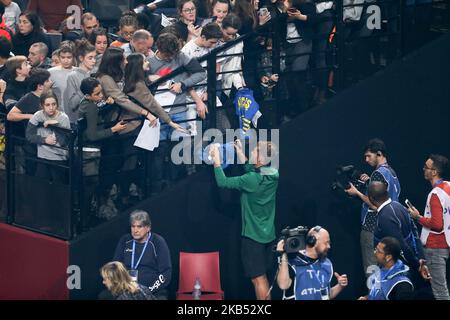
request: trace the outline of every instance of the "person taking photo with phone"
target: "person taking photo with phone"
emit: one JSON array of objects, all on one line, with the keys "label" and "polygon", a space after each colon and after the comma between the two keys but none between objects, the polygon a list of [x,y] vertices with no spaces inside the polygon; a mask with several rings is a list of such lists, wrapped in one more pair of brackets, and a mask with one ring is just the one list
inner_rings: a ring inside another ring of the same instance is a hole
[{"label": "person taking photo with phone", "polygon": [[446,279],[446,266],[450,251],[450,215],[448,214],[450,210],[450,182],[443,179],[448,168],[448,159],[444,156],[436,154],[431,154],[423,166],[424,177],[432,186],[432,190],[428,195],[423,217],[413,205],[409,210],[411,216],[422,226],[421,239],[424,246],[425,257],[432,277],[431,282],[432,291],[435,299],[440,300],[450,300]]}]

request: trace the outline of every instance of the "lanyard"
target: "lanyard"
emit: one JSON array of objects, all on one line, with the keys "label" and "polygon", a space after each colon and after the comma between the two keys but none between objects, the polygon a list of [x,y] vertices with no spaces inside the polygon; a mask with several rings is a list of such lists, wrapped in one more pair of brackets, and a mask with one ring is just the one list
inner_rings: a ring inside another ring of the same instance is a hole
[{"label": "lanyard", "polygon": [[140,256],[136,264],[137,265],[134,265],[135,255],[135,250],[136,242],[137,241],[133,240],[132,254],[131,263],[131,270],[137,270],[137,269],[144,254],[150,238],[150,234],[149,234],[142,251]]}]

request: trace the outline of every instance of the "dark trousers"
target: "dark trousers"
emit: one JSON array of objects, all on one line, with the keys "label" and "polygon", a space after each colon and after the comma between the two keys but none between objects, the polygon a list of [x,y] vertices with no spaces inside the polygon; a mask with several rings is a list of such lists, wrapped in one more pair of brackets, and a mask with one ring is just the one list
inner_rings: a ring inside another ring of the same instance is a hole
[{"label": "dark trousers", "polygon": [[36,176],[40,178],[45,179],[54,183],[63,184],[68,184],[68,169],[61,166],[67,166],[67,161],[60,161],[54,160],[50,163],[38,163],[36,169]]}]

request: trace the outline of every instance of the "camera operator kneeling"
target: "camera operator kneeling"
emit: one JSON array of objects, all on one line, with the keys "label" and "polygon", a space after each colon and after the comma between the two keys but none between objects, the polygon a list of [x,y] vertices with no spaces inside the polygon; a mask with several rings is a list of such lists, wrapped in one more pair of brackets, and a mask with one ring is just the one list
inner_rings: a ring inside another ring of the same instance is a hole
[{"label": "camera operator kneeling", "polygon": [[283,299],[308,300],[328,300],[333,299],[348,285],[347,275],[339,275],[336,271],[334,274],[338,283],[332,288],[330,284],[333,276],[333,267],[331,262],[327,257],[327,253],[330,248],[330,237],[328,231],[319,226],[317,226],[309,230],[306,239],[306,248],[295,254],[287,254],[284,249],[284,240],[280,240],[277,245],[277,251],[282,253],[279,259],[279,269],[277,277],[277,282],[280,289],[284,290]]}]

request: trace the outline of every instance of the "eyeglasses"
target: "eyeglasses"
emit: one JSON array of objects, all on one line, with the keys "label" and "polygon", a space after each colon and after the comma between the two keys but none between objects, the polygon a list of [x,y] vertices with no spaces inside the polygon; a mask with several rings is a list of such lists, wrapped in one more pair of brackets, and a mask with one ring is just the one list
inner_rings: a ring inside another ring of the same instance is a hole
[{"label": "eyeglasses", "polygon": [[196,8],[186,8],[188,9],[183,9],[182,12],[187,13],[192,13],[196,11]]}]

